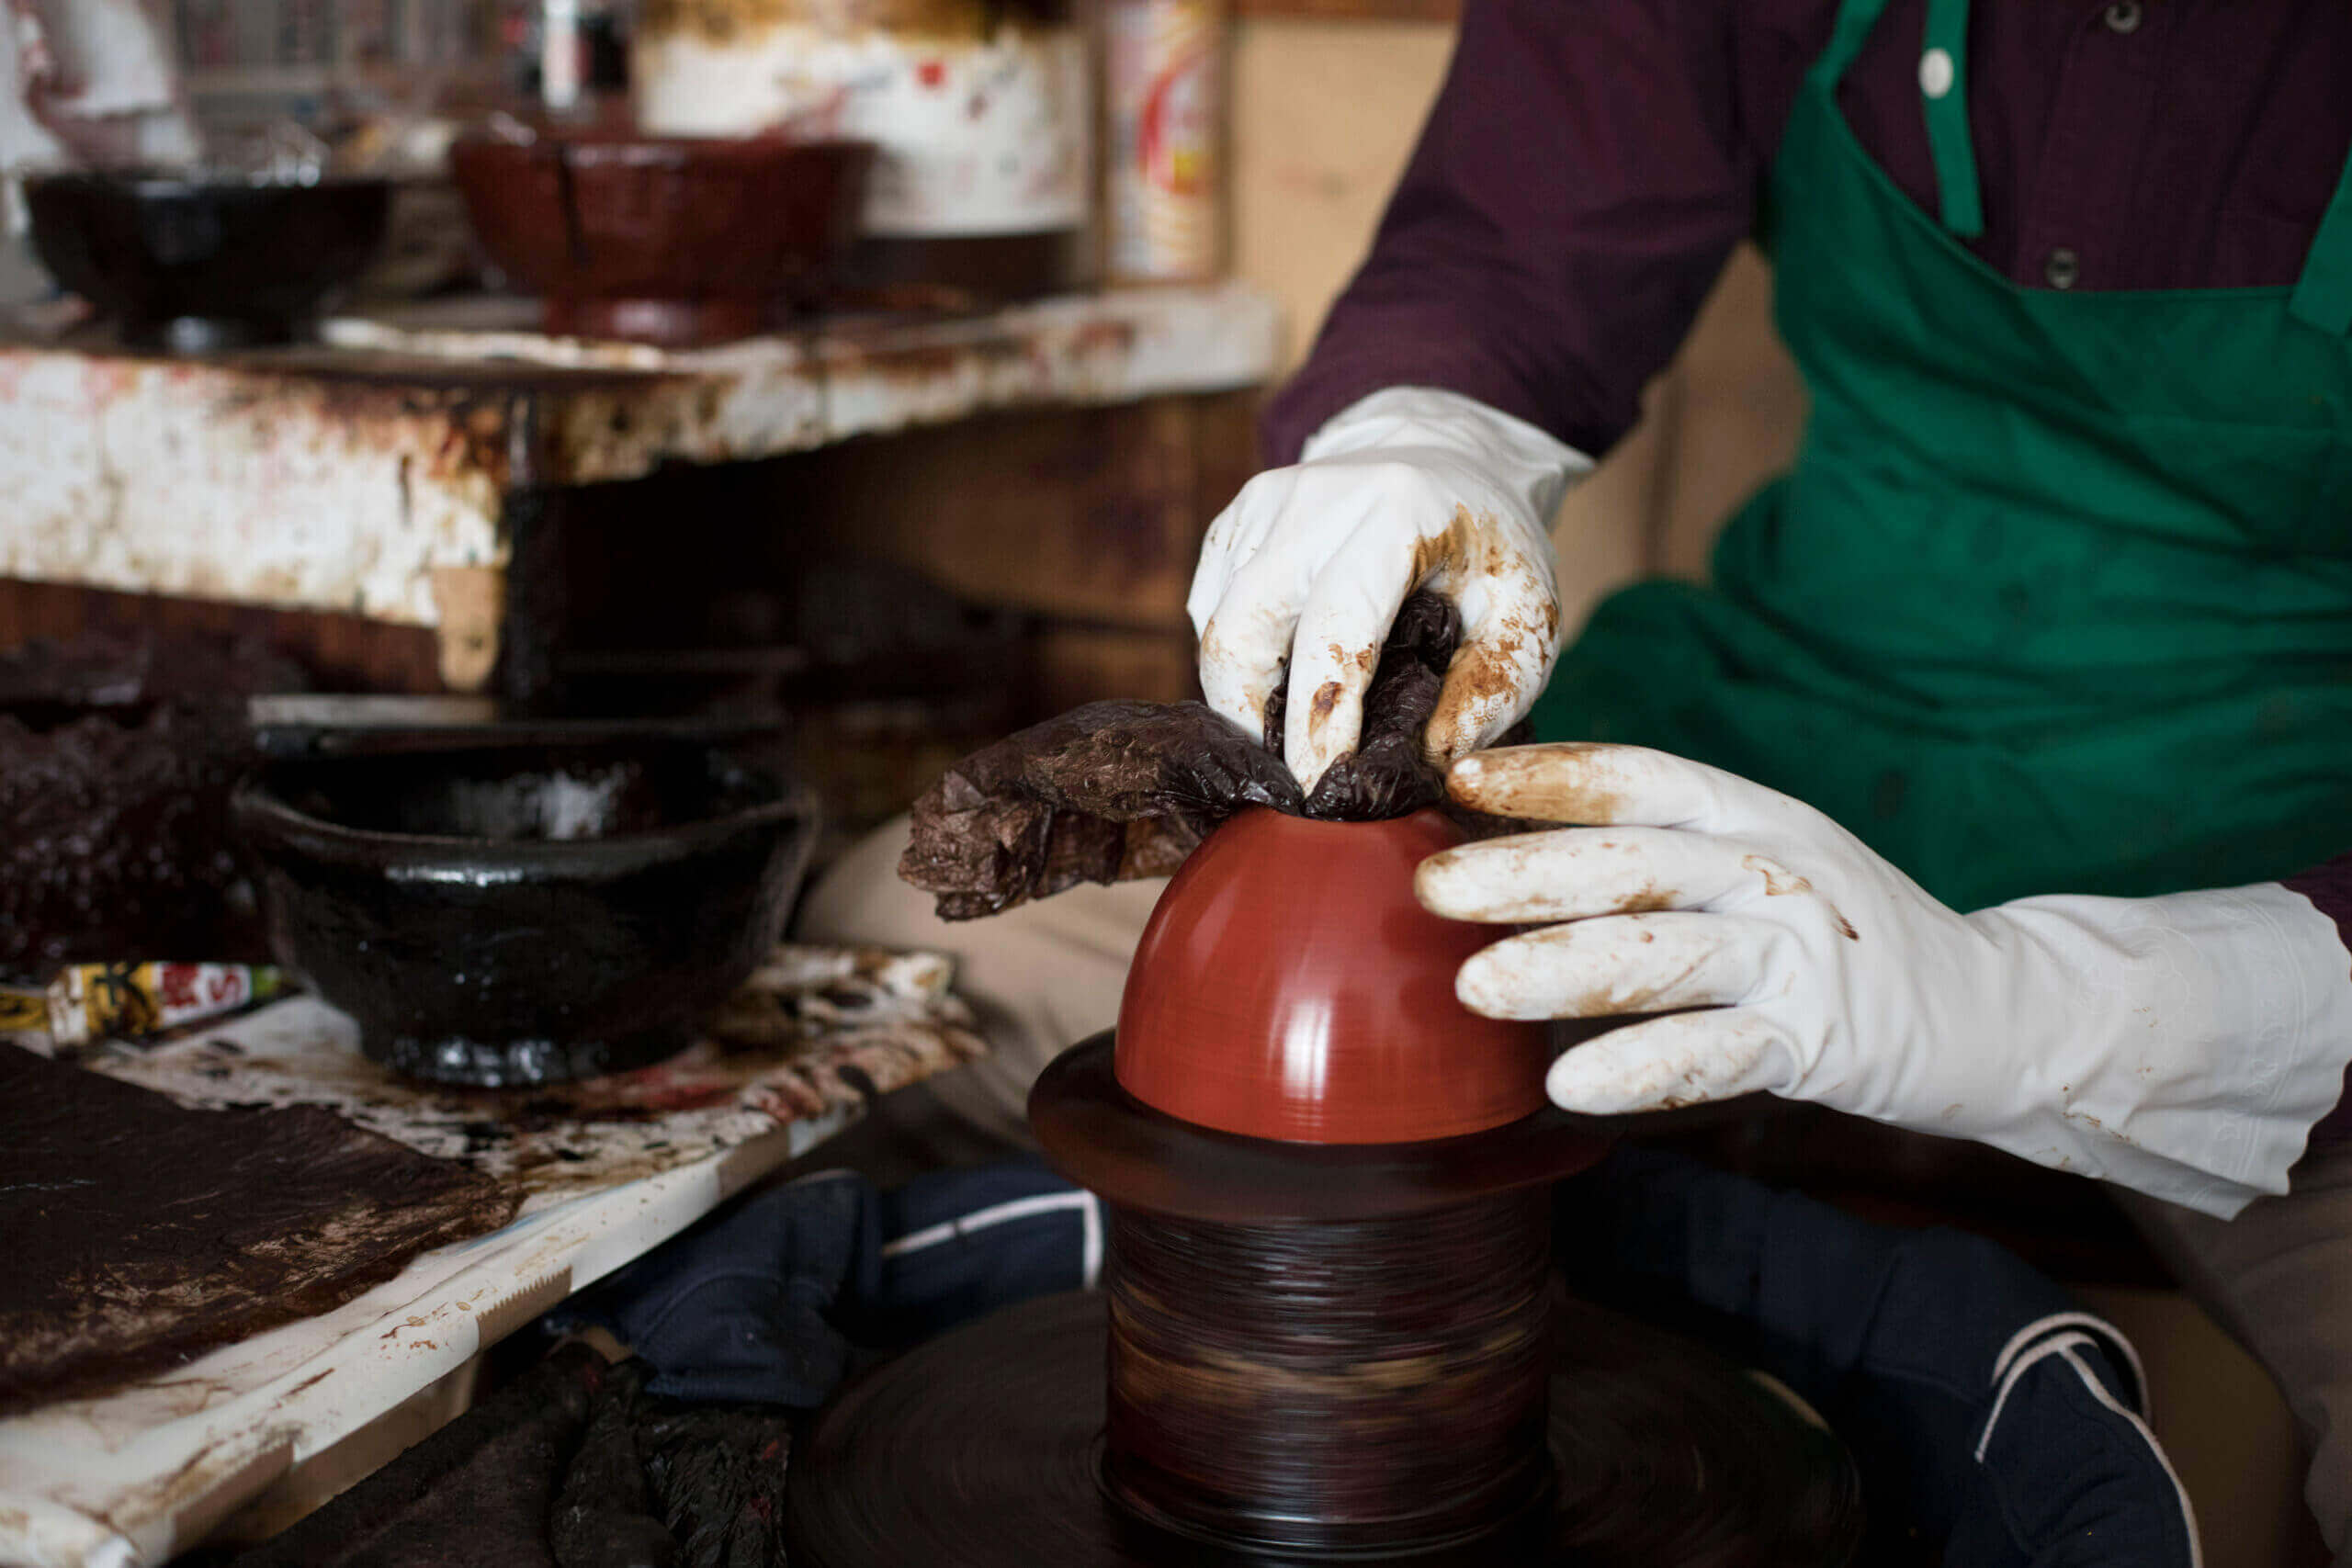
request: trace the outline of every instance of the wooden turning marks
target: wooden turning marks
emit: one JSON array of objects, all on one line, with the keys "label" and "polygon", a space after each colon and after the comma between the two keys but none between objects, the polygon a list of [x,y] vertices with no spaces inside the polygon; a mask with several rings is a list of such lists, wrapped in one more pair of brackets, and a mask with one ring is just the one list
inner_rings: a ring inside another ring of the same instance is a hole
[{"label": "wooden turning marks", "polygon": [[[1222,1550],[1142,1524],[1112,1500],[1101,1482],[1108,1326],[1102,1300],[1076,1292],[1025,1303],[925,1344],[852,1385],[823,1415],[795,1456],[787,1499],[794,1561],[809,1568],[1284,1568],[1332,1558]],[[1358,1553],[1342,1561],[1410,1563],[1419,1568],[1836,1568],[1861,1538],[1859,1483],[1839,1444],[1746,1374],[1702,1348],[1616,1315],[1572,1302],[1564,1309],[1546,1434],[1556,1488],[1538,1514],[1472,1545],[1407,1556]]]},{"label": "wooden turning marks", "polygon": [[1114,1075],[1112,1041],[1101,1035],[1057,1059],[1032,1092],[1031,1120],[1049,1155],[1110,1207],[1103,1291],[1017,1306],[924,1345],[845,1390],[797,1457],[788,1493],[795,1561],[818,1568],[1009,1568],[1365,1562],[1623,1568],[1838,1568],[1860,1538],[1859,1482],[1837,1440],[1754,1380],[1698,1347],[1560,1295],[1551,1280],[1549,1183],[1600,1158],[1606,1130],[1548,1108],[1474,1134],[1385,1144],[1324,1145],[1253,1137],[1180,1120],[1136,1100]]}]

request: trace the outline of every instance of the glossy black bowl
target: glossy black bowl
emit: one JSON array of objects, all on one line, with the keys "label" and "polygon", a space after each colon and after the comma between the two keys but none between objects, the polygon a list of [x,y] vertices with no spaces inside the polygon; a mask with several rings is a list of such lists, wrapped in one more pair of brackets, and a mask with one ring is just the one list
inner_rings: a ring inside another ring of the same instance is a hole
[{"label": "glossy black bowl", "polygon": [[24,186],[34,248],[56,282],[119,321],[123,340],[130,346],[198,353],[289,341],[301,333],[328,292],[358,277],[382,243],[388,228],[392,186],[387,179],[336,177],[308,185],[122,171],[60,173],[28,176]]},{"label": "glossy black bowl", "polygon": [[520,746],[405,756],[329,758],[276,764],[241,785],[232,803],[238,829],[259,863],[273,946],[279,959],[358,1022],[365,1054],[410,1077],[482,1086],[542,1084],[651,1065],[687,1043],[696,1020],[730,994],[775,944],[804,872],[819,822],[811,795],[706,746],[638,748]]}]

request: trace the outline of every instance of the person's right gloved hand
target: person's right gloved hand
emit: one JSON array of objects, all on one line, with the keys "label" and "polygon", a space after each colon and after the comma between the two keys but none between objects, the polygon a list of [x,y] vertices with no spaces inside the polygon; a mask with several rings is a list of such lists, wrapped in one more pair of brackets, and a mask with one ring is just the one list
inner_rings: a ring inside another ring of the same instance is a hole
[{"label": "person's right gloved hand", "polygon": [[1558,651],[1560,610],[1549,524],[1569,483],[1591,469],[1591,459],[1532,425],[1458,393],[1399,387],[1371,395],[1333,418],[1306,442],[1299,464],[1257,475],[1210,526],[1187,604],[1200,640],[1200,677],[1210,705],[1252,736],[1263,736],[1267,706],[1288,663],[1283,757],[1309,794],[1327,767],[1356,748],[1363,697],[1390,625],[1407,595],[1424,587],[1456,605],[1464,633],[1425,738],[1429,756],[1440,766],[1489,743],[1526,715],[1548,676]]}]

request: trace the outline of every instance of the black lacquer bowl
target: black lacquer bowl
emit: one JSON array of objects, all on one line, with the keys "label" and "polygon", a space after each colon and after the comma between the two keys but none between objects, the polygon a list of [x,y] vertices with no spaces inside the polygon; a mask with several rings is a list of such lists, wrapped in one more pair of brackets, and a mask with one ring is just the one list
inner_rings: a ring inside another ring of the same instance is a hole
[{"label": "black lacquer bowl", "polygon": [[238,829],[260,864],[273,946],[281,961],[358,1021],[366,1055],[410,1077],[482,1086],[541,1084],[649,1066],[684,1045],[698,1017],[724,999],[775,944],[802,876],[819,822],[812,795],[708,746],[499,747],[406,756],[327,758],[277,764],[242,784],[232,802]]},{"label": "black lacquer bowl", "polygon": [[119,321],[124,342],[133,347],[201,353],[292,340],[304,331],[326,295],[361,275],[385,239],[392,186],[382,178],[335,177],[306,185],[141,171],[37,174],[24,181],[34,248],[56,281]]}]

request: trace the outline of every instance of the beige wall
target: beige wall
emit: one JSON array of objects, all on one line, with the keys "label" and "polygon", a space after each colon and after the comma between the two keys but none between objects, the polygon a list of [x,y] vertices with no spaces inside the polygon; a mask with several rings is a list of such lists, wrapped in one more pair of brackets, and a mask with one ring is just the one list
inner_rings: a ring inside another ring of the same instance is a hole
[{"label": "beige wall", "polygon": [[1408,155],[1452,51],[1453,28],[1436,24],[1253,19],[1237,24],[1234,54],[1233,203],[1235,266],[1242,275],[1272,291],[1285,306],[1290,359],[1301,355],[1329,303],[1360,260],[1390,189]]}]

